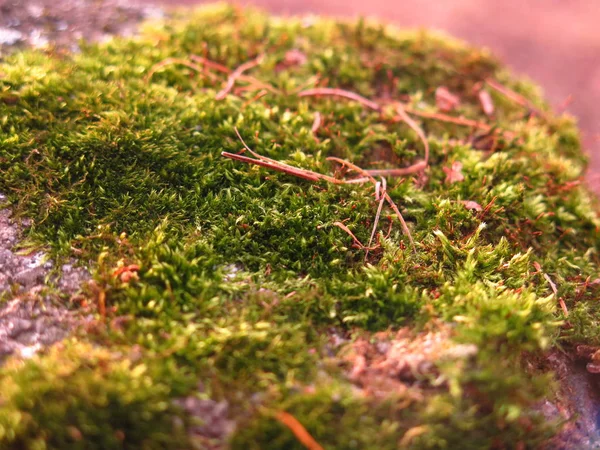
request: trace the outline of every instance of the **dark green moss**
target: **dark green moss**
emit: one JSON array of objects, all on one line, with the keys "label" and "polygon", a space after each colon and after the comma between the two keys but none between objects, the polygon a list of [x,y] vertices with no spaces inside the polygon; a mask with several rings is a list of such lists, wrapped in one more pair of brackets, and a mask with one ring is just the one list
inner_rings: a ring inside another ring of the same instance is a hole
[{"label": "dark green moss", "polygon": [[[599,342],[597,295],[598,221],[594,198],[580,183],[585,163],[574,121],[551,114],[533,85],[512,79],[487,53],[430,33],[406,33],[364,21],[353,23],[270,18],[258,12],[211,5],[188,17],[148,25],[141,37],[86,46],[80,55],[23,52],[7,57],[0,67],[0,101],[0,191],[6,194],[17,215],[33,217],[27,244],[46,248],[54,257],[94,261],[95,288],[84,291],[93,305],[105,291],[109,315],[105,332],[84,334],[64,357],[54,350],[27,363],[3,368],[0,401],[7,420],[0,423],[0,443],[28,448],[56,448],[66,445],[142,448],[187,446],[177,437],[167,437],[178,411],[170,400],[191,393],[198,378],[215,399],[228,399],[235,420],[248,415],[232,439],[232,447],[289,448],[300,445],[272,417],[276,410],[290,408],[327,448],[393,448],[405,436],[417,448],[509,446],[517,442],[534,445],[558,429],[544,425],[534,406],[557,389],[546,377],[520,367],[524,353],[540,355],[552,346]],[[477,148],[487,137],[466,127],[415,116],[430,142],[431,156],[425,175],[388,180],[388,192],[400,207],[417,245],[414,252],[391,211],[384,208],[376,249],[368,258],[334,222],[342,221],[365,244],[369,239],[377,206],[371,186],[315,183],[222,158],[221,151],[240,152],[235,126],[255,152],[327,175],[336,170],[326,158],[334,155],[368,168],[406,166],[422,157],[422,144],[413,129],[394,120],[391,108],[376,113],[348,100],[296,96],[300,89],[317,85],[347,89],[378,101],[402,100],[415,111],[436,112],[435,89],[443,84],[462,99],[455,114],[486,122],[503,133],[492,151]],[[476,347],[476,355],[451,364],[434,361],[441,382],[429,384],[405,410],[400,398],[367,399],[354,392],[338,359],[339,348],[330,346],[331,333],[371,332],[408,326],[418,331],[433,323],[450,328],[453,341]],[[265,60],[247,73],[276,90],[256,99],[255,87],[215,99],[226,77],[214,71],[215,80],[179,63],[156,66],[167,59],[201,55],[232,69],[262,53]],[[525,120],[530,113],[491,89],[497,112],[493,120],[482,115],[474,89],[490,77],[527,97],[542,113]],[[107,369],[94,358],[135,345],[143,349],[141,362],[130,367],[127,358],[107,359]],[[125,281],[114,274],[115,267],[137,264],[136,276]],[[449,182],[447,172],[454,162],[462,163],[463,181]],[[307,59],[301,64],[286,62],[286,52],[295,49]],[[311,129],[317,111],[323,121],[315,137]],[[558,307],[559,296],[571,313],[567,321]],[[147,367],[142,385],[134,375],[138,367]],[[302,389],[318,382],[317,393],[307,395]],[[61,373],[61,357],[72,371]]]}]

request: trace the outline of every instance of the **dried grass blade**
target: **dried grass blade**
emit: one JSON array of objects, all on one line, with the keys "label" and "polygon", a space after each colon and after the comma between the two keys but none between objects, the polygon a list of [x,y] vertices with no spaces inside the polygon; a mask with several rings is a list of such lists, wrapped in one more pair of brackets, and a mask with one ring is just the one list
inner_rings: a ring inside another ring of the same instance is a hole
[{"label": "dried grass blade", "polygon": [[221,64],[208,59],[204,57],[192,54],[190,57],[193,61],[200,63],[211,69],[227,74],[231,74],[231,70],[225,66]]},{"label": "dried grass blade", "polygon": [[384,169],[373,169],[365,170],[366,173],[373,176],[379,176],[400,177],[405,176],[423,171],[427,167],[427,163],[425,161],[421,161],[410,166],[404,168]]}]

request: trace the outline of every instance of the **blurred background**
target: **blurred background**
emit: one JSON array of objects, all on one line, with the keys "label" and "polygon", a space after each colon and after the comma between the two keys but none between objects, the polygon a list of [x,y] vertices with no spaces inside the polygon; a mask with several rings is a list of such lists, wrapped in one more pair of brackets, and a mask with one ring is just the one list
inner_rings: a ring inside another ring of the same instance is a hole
[{"label": "blurred background", "polygon": [[[583,131],[584,144],[590,155],[592,165],[591,184],[600,193],[600,0],[368,0],[246,0],[237,2],[243,5],[252,4],[276,14],[321,14],[340,17],[370,16],[403,27],[423,27],[440,29],[475,45],[488,47],[518,74],[529,77],[542,86],[549,101],[559,110],[565,109],[577,117]],[[131,34],[141,19],[163,15],[169,8],[201,4],[199,0],[0,0],[0,44],[42,45],[48,41],[69,43],[75,38],[101,39],[111,34]]]}]

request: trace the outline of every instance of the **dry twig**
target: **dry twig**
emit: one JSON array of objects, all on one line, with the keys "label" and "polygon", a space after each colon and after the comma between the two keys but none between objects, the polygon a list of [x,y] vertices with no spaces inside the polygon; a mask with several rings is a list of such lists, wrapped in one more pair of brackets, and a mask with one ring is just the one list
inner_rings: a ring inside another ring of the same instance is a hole
[{"label": "dry twig", "polygon": [[405,112],[420,117],[427,119],[437,120],[443,122],[452,123],[457,125],[469,127],[479,129],[486,131],[490,131],[492,127],[484,123],[469,119],[461,117],[457,117],[439,113],[427,112],[415,110],[405,106],[403,107]]},{"label": "dry twig", "polygon": [[352,100],[357,102],[368,108],[369,108],[375,111],[381,111],[380,105],[375,102],[368,99],[350,91],[345,90],[336,88],[312,88],[299,92],[298,95],[300,97],[313,96],[335,96],[344,98]]},{"label": "dry twig", "polygon": [[246,150],[252,154],[256,159],[250,158],[240,155],[227,152],[222,152],[222,156],[248,163],[255,164],[268,168],[289,174],[315,182],[321,180],[327,181],[336,184],[344,184],[344,181],[322,174],[305,169],[301,169],[272,159],[261,155],[251,149],[245,142],[241,136],[236,126],[234,129],[238,137]]},{"label": "dry twig", "polygon": [[[543,274],[543,275],[546,280],[549,284],[552,291],[555,297],[557,297],[562,310],[566,318],[567,316],[568,318],[569,313],[566,305],[562,297],[558,297],[558,291],[556,285],[552,280],[548,274],[544,273]],[[540,266],[538,264],[536,268]],[[537,269],[540,270],[542,269]]]}]

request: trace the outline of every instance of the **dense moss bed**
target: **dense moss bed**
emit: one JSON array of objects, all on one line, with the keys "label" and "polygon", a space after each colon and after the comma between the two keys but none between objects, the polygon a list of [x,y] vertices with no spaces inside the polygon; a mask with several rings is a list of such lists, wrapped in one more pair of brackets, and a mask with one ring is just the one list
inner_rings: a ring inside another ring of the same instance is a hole
[{"label": "dense moss bed", "polygon": [[[13,356],[0,370],[0,448],[239,448],[266,449],[521,448],[537,446],[559,433],[566,417],[546,413],[542,403],[563,404],[560,382],[544,361],[550,351],[572,352],[577,345],[600,346],[598,288],[598,216],[594,198],[581,183],[585,162],[574,120],[551,112],[535,86],[512,77],[492,56],[439,34],[401,31],[369,21],[342,23],[329,20],[272,18],[255,11],[217,5],[146,26],[139,37],[83,46],[81,53],[26,51],[7,56],[0,66],[0,190],[18,216],[32,218],[26,248],[43,248],[60,261],[72,258],[91,267],[95,280],[70,299],[51,289],[42,295],[96,318],[64,341],[27,360]],[[251,149],[267,158],[342,181],[361,176],[328,157],[335,157],[368,170],[406,167],[422,161],[425,167],[401,177],[386,176],[388,194],[407,223],[407,235],[390,203],[383,203],[373,242],[369,243],[383,191],[372,183],[336,183],[222,157],[244,150],[236,130]],[[347,96],[315,95],[314,88],[338,88]],[[420,133],[427,139],[429,155],[426,161]]]}]

